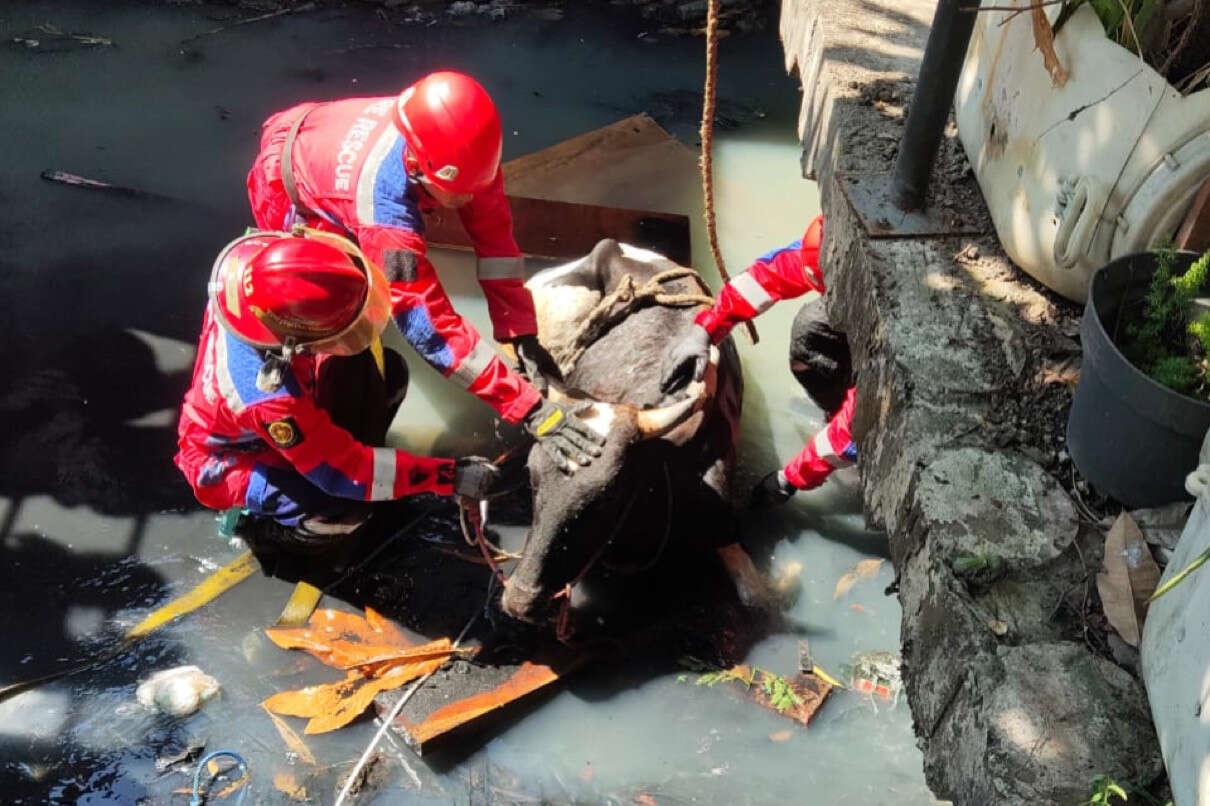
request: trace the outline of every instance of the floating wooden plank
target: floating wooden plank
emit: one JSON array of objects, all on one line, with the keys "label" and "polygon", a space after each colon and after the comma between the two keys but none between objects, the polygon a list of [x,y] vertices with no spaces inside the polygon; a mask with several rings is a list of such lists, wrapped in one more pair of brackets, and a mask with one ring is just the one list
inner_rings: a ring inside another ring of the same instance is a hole
[{"label": "floating wooden plank", "polygon": [[[591,654],[562,648],[542,661],[526,661],[508,664],[477,664],[469,671],[445,668],[419,690],[391,727],[420,756],[434,744],[472,726],[480,727],[515,710],[518,703],[552,686],[590,660]],[[401,692],[387,692],[376,697],[375,706],[380,716],[389,713]]]},{"label": "floating wooden plank", "polygon": [[[566,260],[584,256],[601,238],[610,237],[659,251],[682,265],[691,265],[689,214],[696,214],[700,190],[696,155],[646,115],[637,115],[506,162],[502,168],[513,211],[514,231],[522,251],[532,257]],[[471,245],[454,211],[443,210],[426,219],[430,244],[466,249]],[[566,206],[542,204],[563,202]]]},{"label": "floating wooden plank", "polygon": [[701,193],[698,154],[672,136],[647,115],[636,115],[507,162],[502,167],[507,192],[518,196],[626,208],[635,208],[698,215]]},{"label": "floating wooden plank", "polygon": [[834,686],[813,674],[800,673],[786,679],[787,684],[799,701],[789,707],[779,711],[763,688],[759,686],[753,686],[749,691],[751,697],[760,705],[795,721],[805,726],[812,720],[832,690]]},{"label": "floating wooden plank", "polygon": [[[634,210],[524,197],[510,196],[514,235],[521,250],[527,257],[555,260],[566,260],[584,257],[601,239],[612,238],[660,252],[681,265],[689,265],[691,257],[688,216],[676,214]],[[472,244],[460,221],[456,210],[440,208],[425,216],[426,239],[431,246],[470,250]]]},{"label": "floating wooden plank", "polygon": [[805,726],[811,721],[834,687],[830,682],[813,673],[799,672],[789,677],[782,677],[762,669],[745,665],[737,665],[728,670],[704,676],[697,683],[702,684],[710,676],[716,677],[707,684],[712,686],[722,682],[733,684],[726,687],[732,691],[741,690],[746,698],[765,708]]},{"label": "floating wooden plank", "polygon": [[320,589],[303,580],[298,580],[290,596],[281,613],[273,626],[283,628],[300,627],[306,623],[322,598],[323,594]]}]

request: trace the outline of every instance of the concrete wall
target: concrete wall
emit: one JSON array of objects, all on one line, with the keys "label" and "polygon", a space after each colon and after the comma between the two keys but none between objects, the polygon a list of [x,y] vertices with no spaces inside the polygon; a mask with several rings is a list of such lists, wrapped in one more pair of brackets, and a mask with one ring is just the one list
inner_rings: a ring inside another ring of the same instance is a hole
[{"label": "concrete wall", "polygon": [[1145,696],[1138,680],[1100,653],[1089,651],[1087,589],[1100,557],[1101,536],[1083,525],[1068,494],[1044,466],[1060,471],[1063,397],[1043,380],[1043,368],[1062,348],[1073,314],[1020,276],[998,248],[983,201],[951,128],[935,169],[929,206],[946,221],[979,230],[981,235],[876,240],[868,235],[842,190],[845,175],[886,172],[892,165],[931,13],[927,0],[783,0],[781,26],[787,69],[797,70],[805,85],[800,130],[804,145],[803,173],[819,180],[826,224],[823,264],[832,322],[848,332],[859,373],[856,430],[867,515],[888,529],[903,611],[904,679],[931,787],[957,804],[1075,804],[1084,798],[1094,775],[1149,782],[1162,771]]}]

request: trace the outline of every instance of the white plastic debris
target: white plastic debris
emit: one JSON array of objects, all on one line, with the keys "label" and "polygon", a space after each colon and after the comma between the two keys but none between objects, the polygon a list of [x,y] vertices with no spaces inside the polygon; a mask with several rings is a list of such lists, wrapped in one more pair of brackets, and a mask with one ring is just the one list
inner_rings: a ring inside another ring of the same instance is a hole
[{"label": "white plastic debris", "polygon": [[216,679],[204,673],[197,666],[189,665],[157,672],[139,685],[135,695],[141,706],[174,716],[184,716],[192,713],[219,692],[220,684]]}]

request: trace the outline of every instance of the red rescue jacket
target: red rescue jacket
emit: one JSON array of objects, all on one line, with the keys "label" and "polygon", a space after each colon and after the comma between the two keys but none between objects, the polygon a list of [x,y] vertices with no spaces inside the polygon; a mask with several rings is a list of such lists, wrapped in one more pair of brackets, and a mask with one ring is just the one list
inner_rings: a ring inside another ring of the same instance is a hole
[{"label": "red rescue jacket", "polygon": [[[492,406],[507,421],[517,423],[539,402],[539,392],[510,369],[469,323],[456,313],[427,258],[421,204],[429,203],[405,172],[406,141],[391,122],[395,96],[380,98],[356,98],[324,103],[305,103],[271,116],[263,126],[260,151],[248,176],[249,197],[258,227],[270,229],[288,229],[296,215],[282,183],[281,156],[290,128],[305,114],[290,155],[300,203],[321,217],[306,223],[353,237],[370,260],[383,269],[391,283],[393,315],[405,337],[433,367]],[[497,341],[537,333],[532,296],[524,286],[524,261],[512,235],[511,214],[500,173],[493,184],[457,211],[476,249],[479,281],[486,297]]]},{"label": "red rescue jacket", "polygon": [[256,464],[292,468],[331,497],[365,501],[388,500],[423,492],[452,495],[453,460],[415,456],[402,450],[364,445],[338,425],[315,402],[316,369],[323,356],[295,355],[281,387],[270,393],[257,388],[256,380],[264,355],[227,332],[206,310],[191,387],[185,397],[179,424],[179,450],[175,460],[192,487],[199,502],[216,510],[245,505],[251,475]]},{"label": "red rescue jacket", "polygon": [[[758,258],[743,272],[724,285],[712,307],[698,315],[696,322],[706,330],[715,344],[721,342],[735,325],[749,320],[768,309],[777,301],[799,297],[811,291],[823,293],[825,289],[819,259],[823,233],[823,218],[819,215],[811,222],[802,238]],[[782,471],[787,479],[799,489],[809,489],[819,486],[836,469],[854,464],[857,458],[856,447],[851,438],[851,424],[855,402],[855,389],[850,387],[841,407],[829,422]]]}]

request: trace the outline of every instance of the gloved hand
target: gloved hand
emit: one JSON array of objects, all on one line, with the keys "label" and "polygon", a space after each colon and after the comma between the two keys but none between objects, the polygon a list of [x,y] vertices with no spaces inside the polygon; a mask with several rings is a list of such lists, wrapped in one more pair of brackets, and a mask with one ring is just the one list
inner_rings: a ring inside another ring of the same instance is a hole
[{"label": "gloved hand", "polygon": [[457,459],[454,466],[453,489],[456,496],[479,500],[485,499],[489,495],[499,479],[501,472],[498,467],[483,457],[470,456]]},{"label": "gloved hand", "polygon": [[581,466],[590,465],[591,457],[600,456],[604,438],[579,419],[570,407],[543,398],[526,417],[523,424],[526,429],[563,470],[569,472],[573,470],[571,463]]},{"label": "gloved hand", "polygon": [[563,380],[561,371],[552,356],[540,343],[536,335],[532,334],[518,337],[512,342],[517,358],[517,370],[523,376],[542,394],[546,394],[548,387],[548,379]]},{"label": "gloved hand", "polygon": [[781,469],[768,474],[753,488],[749,509],[754,510],[767,510],[781,505],[787,502],[798,490],[785,476]]},{"label": "gloved hand", "polygon": [[695,324],[687,335],[674,345],[667,357],[664,371],[660,386],[662,392],[670,394],[683,388],[692,382],[702,380],[709,357],[711,342],[710,336],[704,328]]}]

